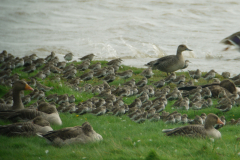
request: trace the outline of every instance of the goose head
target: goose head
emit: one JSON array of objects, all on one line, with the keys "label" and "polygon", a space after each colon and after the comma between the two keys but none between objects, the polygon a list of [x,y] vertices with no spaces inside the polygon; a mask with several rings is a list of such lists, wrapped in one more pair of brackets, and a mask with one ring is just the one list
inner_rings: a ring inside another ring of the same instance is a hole
[{"label": "goose head", "polygon": [[192,51],[192,50],[187,48],[187,46],[182,44],[183,45],[179,45],[177,51],[177,53],[180,53],[184,51]]},{"label": "goose head", "polygon": [[220,124],[224,125],[224,124],[217,115],[213,114],[214,113],[209,113],[206,118],[205,123],[205,128],[213,127],[215,124]]},{"label": "goose head", "polygon": [[20,90],[18,91],[25,90],[29,90],[33,91],[34,89],[28,85],[25,81],[19,80],[20,81],[16,81],[13,86],[13,90]]},{"label": "goose head", "polygon": [[82,128],[83,132],[87,135],[89,135],[89,133],[93,131],[93,127],[91,126],[89,122],[86,122],[82,124]]}]

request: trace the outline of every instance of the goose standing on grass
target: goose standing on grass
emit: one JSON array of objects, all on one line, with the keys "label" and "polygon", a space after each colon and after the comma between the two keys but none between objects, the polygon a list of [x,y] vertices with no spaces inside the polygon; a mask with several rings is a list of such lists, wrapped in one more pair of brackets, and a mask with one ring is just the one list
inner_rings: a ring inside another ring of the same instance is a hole
[{"label": "goose standing on grass", "polygon": [[12,93],[13,99],[13,106],[5,104],[0,104],[0,111],[3,110],[17,110],[24,109],[24,104],[23,106],[22,100],[20,94],[21,91],[24,90],[29,90],[33,91],[34,89],[30,87],[27,83],[21,80],[17,81],[16,81],[13,86],[13,95]]},{"label": "goose standing on grass", "polygon": [[176,128],[172,129],[164,129],[162,130],[167,136],[178,135],[194,137],[208,137],[217,138],[221,138],[221,133],[217,130],[214,127],[215,124],[220,124],[224,125],[224,123],[220,120],[218,116],[212,113],[209,113],[207,117],[204,125],[190,125]]},{"label": "goose standing on grass", "polygon": [[164,72],[171,73],[180,69],[184,68],[185,64],[185,60],[182,54],[183,51],[193,51],[189,49],[188,49],[186,45],[179,45],[177,50],[177,54],[175,55],[169,55],[158,59],[153,65],[153,69],[157,69]]}]

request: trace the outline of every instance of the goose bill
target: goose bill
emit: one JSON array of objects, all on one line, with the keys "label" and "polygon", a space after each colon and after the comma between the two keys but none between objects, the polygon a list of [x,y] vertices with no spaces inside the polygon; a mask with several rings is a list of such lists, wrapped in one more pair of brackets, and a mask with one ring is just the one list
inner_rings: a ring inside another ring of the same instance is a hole
[{"label": "goose bill", "polygon": [[26,83],[25,90],[29,90],[33,91],[34,89],[27,84]]},{"label": "goose bill", "polygon": [[186,51],[193,51],[190,49],[186,48]]},{"label": "goose bill", "polygon": [[221,124],[224,125],[224,123],[218,118],[217,124]]}]

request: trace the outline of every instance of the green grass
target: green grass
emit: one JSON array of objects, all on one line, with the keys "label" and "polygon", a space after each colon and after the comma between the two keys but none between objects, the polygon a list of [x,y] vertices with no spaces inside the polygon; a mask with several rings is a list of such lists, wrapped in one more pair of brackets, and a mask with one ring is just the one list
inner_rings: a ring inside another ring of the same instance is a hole
[{"label": "green grass", "polygon": [[[167,137],[162,133],[162,129],[178,127],[181,125],[166,125],[163,121],[155,122],[151,122],[147,121],[141,124],[138,124],[130,120],[126,115],[119,117],[113,116],[109,114],[97,117],[90,114],[79,116],[75,114],[63,113],[59,113],[63,123],[63,126],[51,126],[55,130],[73,126],[80,125],[86,121],[90,122],[96,132],[102,135],[103,141],[95,143],[69,145],[71,146],[55,147],[47,143],[45,139],[38,137],[12,137],[0,136],[0,160],[9,159],[72,159],[121,159],[145,159],[149,160],[162,159],[218,159],[239,159],[238,153],[240,152],[239,141],[236,140],[240,135],[240,128],[237,126],[231,126],[227,125],[220,129],[223,137],[213,142],[209,139],[182,137]],[[46,96],[53,93],[75,95],[76,99],[76,104],[92,97],[93,93],[79,93],[64,85],[64,80],[61,81],[62,85],[48,80],[55,75],[51,74],[47,79],[40,80],[42,84],[49,86],[54,86],[53,90],[46,92]],[[181,111],[182,114],[187,113],[189,118],[193,118],[202,113],[214,113],[221,117],[223,113],[216,109],[212,107],[200,110],[195,112],[191,110],[187,111]],[[124,66],[118,71],[120,72],[125,70],[132,69],[134,73],[133,77],[137,82],[143,77],[138,74],[144,69]],[[240,110],[237,106],[230,111],[224,114],[228,121],[232,118],[236,119],[240,117]],[[22,68],[14,69],[13,73],[20,73],[20,79],[30,80],[28,77],[35,75],[38,71],[36,71],[28,76],[28,74],[21,72]],[[166,74],[156,70],[154,77],[149,80],[149,84],[164,78]],[[0,98],[10,89],[8,87],[0,86]],[[124,98],[125,103],[130,104],[137,97],[133,96]],[[170,100],[165,110],[169,112],[175,111],[170,106],[175,102]],[[118,78],[110,84],[118,86],[123,83],[123,80]],[[93,85],[97,85],[103,82],[94,79],[87,82]],[[185,74],[188,80],[190,78],[187,72],[178,72],[176,75]],[[200,79],[197,84],[206,84],[205,79]],[[0,126],[11,122],[0,121]],[[106,65],[106,61],[101,61],[103,67]],[[218,78],[223,79],[220,75],[217,75]],[[85,86],[82,82],[79,86]],[[172,83],[171,88],[176,87]],[[78,76],[84,73],[82,71]],[[214,103],[218,101],[215,98]],[[75,65],[80,64],[77,62]],[[96,63],[97,61],[91,62]]]}]

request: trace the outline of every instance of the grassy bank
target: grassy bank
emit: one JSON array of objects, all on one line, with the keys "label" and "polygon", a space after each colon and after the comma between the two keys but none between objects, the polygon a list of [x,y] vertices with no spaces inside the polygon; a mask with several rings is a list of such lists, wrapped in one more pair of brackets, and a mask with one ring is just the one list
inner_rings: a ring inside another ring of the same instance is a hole
[{"label": "grassy bank", "polygon": [[[240,137],[240,127],[227,125],[219,130],[222,134],[222,138],[213,142],[209,139],[202,139],[183,137],[167,137],[162,133],[162,129],[177,127],[182,125],[166,125],[163,121],[153,122],[146,121],[142,124],[138,124],[130,120],[126,115],[119,117],[113,116],[109,114],[97,117],[90,114],[79,116],[75,114],[63,113],[59,113],[63,123],[63,126],[51,126],[54,130],[70,126],[80,125],[86,121],[90,122],[96,132],[102,135],[103,141],[96,143],[72,145],[59,148],[49,145],[43,138],[35,137],[26,138],[22,137],[10,137],[0,136],[0,159],[86,159],[159,159],[232,159],[239,159],[238,153],[240,152],[238,137]],[[87,100],[94,95],[86,92],[80,93],[73,90],[65,85],[65,80],[61,80],[62,85],[48,80],[55,75],[52,74],[44,80],[37,79],[43,84],[49,86],[54,86],[53,90],[46,92],[46,96],[53,93],[75,95],[76,99],[76,103]],[[224,114],[212,106],[212,107],[196,111],[191,110],[187,111],[181,111],[182,114],[188,114],[188,118],[192,118],[203,113],[216,113],[219,117],[223,114],[228,122],[232,118],[236,119],[240,117],[240,109],[235,107],[230,111]],[[124,66],[119,69],[119,72],[130,69],[134,72],[133,78],[138,82],[142,77],[140,74],[144,69]],[[166,77],[165,73],[156,70],[154,76],[150,78],[148,84],[150,84]],[[25,73],[21,72],[22,68],[14,69],[13,73],[20,73],[20,79],[27,79],[35,74],[40,70],[37,70],[29,75]],[[11,88],[0,86],[0,98]],[[95,78],[87,82],[94,86],[103,83]],[[126,104],[132,103],[136,97],[124,97],[123,99]],[[109,84],[118,86],[124,82],[122,79],[116,78],[116,80]],[[165,110],[169,112],[175,111],[170,107],[175,101],[169,101]],[[206,84],[205,79],[200,79],[196,85]],[[189,76],[187,72],[178,72],[177,75],[185,74],[188,82]],[[0,121],[0,125],[7,124],[10,122]],[[106,61],[101,61],[103,67],[106,65]],[[175,84],[170,84],[171,88],[175,88]],[[223,79],[219,74],[216,78]],[[213,99],[214,104],[216,104],[217,99]],[[85,72],[79,72],[77,75],[78,76]],[[79,86],[84,86],[83,81]],[[36,102],[33,101],[26,106]],[[81,62],[75,62],[76,65]],[[27,94],[30,92],[24,92]],[[97,61],[91,62],[96,63]]]}]

